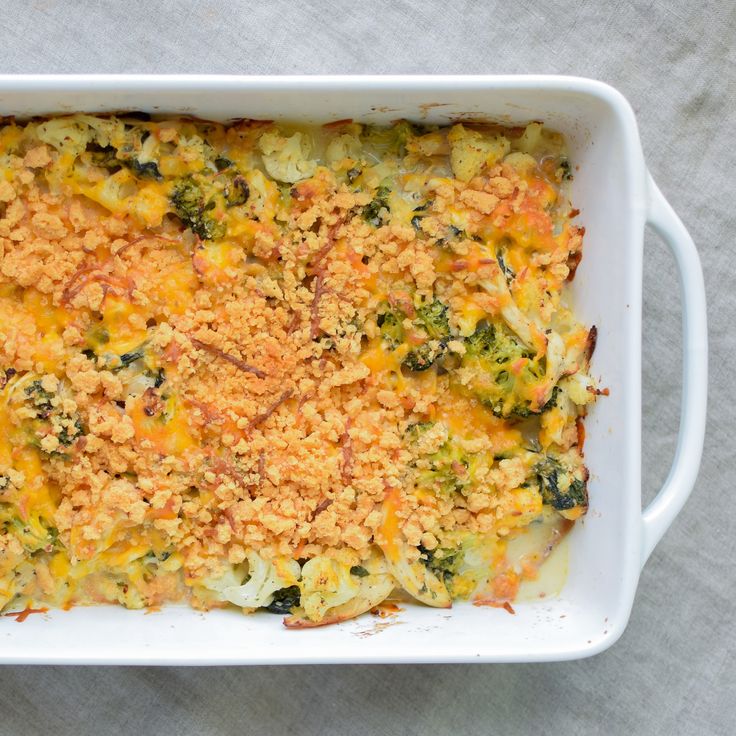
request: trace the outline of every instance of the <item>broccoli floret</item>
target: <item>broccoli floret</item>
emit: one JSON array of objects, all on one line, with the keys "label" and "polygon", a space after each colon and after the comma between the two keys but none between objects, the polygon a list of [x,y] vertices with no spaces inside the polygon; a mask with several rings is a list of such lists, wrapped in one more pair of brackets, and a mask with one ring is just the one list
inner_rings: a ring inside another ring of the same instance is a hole
[{"label": "broccoli floret", "polygon": [[435,298],[434,300],[418,309],[414,325],[422,329],[426,334],[428,339],[419,346],[411,351],[403,363],[413,371],[425,370],[444,354],[450,337],[450,329],[448,315],[448,307]]},{"label": "broccoli floret", "polygon": [[350,574],[359,577],[368,577],[369,573],[363,566],[358,565],[350,567]]},{"label": "broccoli floret", "polygon": [[53,408],[52,402],[53,394],[47,391],[43,388],[41,380],[35,380],[29,386],[25,388],[25,395],[29,398],[32,405],[36,410],[36,418],[45,419],[49,417]]},{"label": "broccoli floret", "polygon": [[[44,389],[40,379],[34,381],[25,388],[25,394],[35,411],[35,417],[27,419],[26,430],[30,435],[32,444],[40,447],[40,439],[50,433],[56,425],[60,425],[61,429],[56,436],[61,447],[69,447],[80,436],[84,433],[83,427],[79,417],[69,415],[61,411],[60,407],[55,407],[53,403],[54,394]],[[53,456],[66,457],[65,453],[55,450],[49,453]]]},{"label": "broccoli floret", "polygon": [[465,340],[466,351],[461,360],[460,370],[451,373],[451,381],[458,390],[478,399],[500,417],[524,417],[543,411],[549,404],[533,411],[534,392],[545,375],[545,358],[537,359],[534,353],[521,343],[518,338],[500,324],[490,324],[479,328]]},{"label": "broccoli floret", "polygon": [[391,350],[394,350],[405,341],[405,332],[402,323],[402,317],[403,313],[392,311],[386,311],[378,315],[377,322],[381,332],[382,339]]},{"label": "broccoli floret", "polygon": [[439,300],[435,298],[433,301],[426,304],[417,309],[417,316],[415,321],[415,325],[422,327],[430,338],[439,340],[449,338],[450,332],[448,313],[448,307]]},{"label": "broccoli floret", "polygon": [[583,465],[573,468],[567,467],[560,459],[547,455],[545,459],[536,464],[533,469],[543,502],[552,507],[568,518],[575,518],[584,513],[588,506],[587,479],[587,471]]},{"label": "broccoli floret", "polygon": [[448,586],[451,584],[452,580],[457,573],[463,557],[461,549],[447,549],[439,548],[430,551],[420,545],[419,549],[422,554],[421,559],[422,563]]},{"label": "broccoli floret", "polygon": [[131,159],[123,159],[122,163],[132,171],[138,178],[149,178],[158,181],[163,181],[163,177],[158,167],[157,163],[153,161],[141,162],[133,158]]},{"label": "broccoli floret", "polygon": [[[450,330],[447,306],[435,298],[434,300],[418,308],[413,323],[417,335],[424,335],[425,339],[409,351],[402,363],[408,370],[421,371],[428,369],[445,353],[447,344],[450,338]],[[383,339],[389,348],[393,350],[406,341],[406,332],[403,325],[405,314],[399,309],[389,310],[378,316],[378,324]]]},{"label": "broccoli floret", "polygon": [[123,164],[116,156],[116,150],[112,145],[100,146],[97,142],[93,141],[87,144],[86,149],[89,155],[89,160],[92,165],[101,168],[107,169],[111,174],[117,172],[122,168]]},{"label": "broccoli floret", "polygon": [[163,177],[155,161],[142,162],[132,156],[128,153],[124,153],[118,158],[118,152],[112,145],[102,146],[95,142],[87,144],[86,149],[90,156],[90,161],[94,166],[108,170],[112,174],[124,167],[128,168],[134,175],[140,178],[148,178],[157,181],[163,181]]},{"label": "broccoli floret", "polygon": [[295,585],[277,590],[274,594],[273,602],[263,608],[269,612],[283,615],[289,613],[300,604],[301,592],[298,586]]},{"label": "broccoli floret", "polygon": [[250,188],[245,178],[238,173],[226,186],[224,192],[225,202],[227,207],[241,206],[248,201],[250,194]]},{"label": "broccoli floret", "polygon": [[406,435],[410,449],[414,450],[416,457],[411,464],[414,469],[414,482],[416,487],[448,495],[456,492],[460,492],[471,485],[476,467],[476,458],[465,451],[452,437],[448,437],[436,451],[429,453],[421,451],[421,438],[434,426],[434,422],[422,422],[410,426],[407,430]]},{"label": "broccoli floret", "polygon": [[391,191],[389,187],[385,186],[379,186],[373,199],[368,205],[364,206],[362,212],[364,220],[375,227],[379,227],[385,223],[385,217],[383,214],[383,210],[390,212],[390,208],[388,200]]},{"label": "broccoli floret", "polygon": [[216,206],[214,199],[206,200],[201,188],[191,177],[182,180],[174,187],[170,199],[174,211],[184,224],[203,240],[212,240],[223,237],[225,233],[225,225],[214,219],[211,212]]},{"label": "broccoli floret", "polygon": [[233,161],[224,156],[220,155],[214,159],[214,164],[218,172],[222,171],[232,166],[233,166]]},{"label": "broccoli floret", "polygon": [[410,352],[401,364],[408,369],[415,372],[420,372],[428,369],[445,353],[446,347],[446,343],[435,341],[427,341]]}]

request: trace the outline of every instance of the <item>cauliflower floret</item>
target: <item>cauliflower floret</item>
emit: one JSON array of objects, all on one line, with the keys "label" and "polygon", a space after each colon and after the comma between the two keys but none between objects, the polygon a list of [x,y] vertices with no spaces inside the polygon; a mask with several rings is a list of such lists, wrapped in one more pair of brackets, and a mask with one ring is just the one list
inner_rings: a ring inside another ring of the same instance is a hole
[{"label": "cauliflower floret", "polygon": [[86,115],[75,115],[67,117],[50,119],[38,125],[35,132],[38,139],[59,151],[76,156],[83,152],[89,143],[94,141],[104,147],[111,145],[120,146],[125,142],[125,128],[122,122],[114,118],[109,119]]},{"label": "cauliflower floret", "polygon": [[301,584],[301,607],[283,621],[287,627],[297,629],[336,623],[353,618],[371,609],[386,599],[395,586],[395,580],[389,573],[384,555],[374,549],[370,557],[355,566],[324,557],[313,558],[304,565],[305,574]]},{"label": "cauliflower floret", "polygon": [[[211,169],[215,167],[210,162],[213,157],[212,147],[200,136],[196,135],[189,136],[179,135],[178,144],[174,154],[193,169],[209,167]],[[141,153],[145,155],[148,151],[145,150]],[[151,140],[155,136],[150,136]]]},{"label": "cauliflower floret", "polygon": [[581,406],[586,405],[593,402],[596,398],[595,387],[595,381],[589,376],[583,373],[578,372],[560,381],[560,386],[574,403]]},{"label": "cauliflower floret", "polygon": [[287,138],[274,131],[270,131],[263,134],[259,140],[259,145],[266,170],[271,177],[278,181],[290,183],[294,183],[311,176],[316,172],[317,162],[308,158],[312,148],[307,140],[300,131]]},{"label": "cauliflower floret", "polygon": [[517,150],[527,153],[532,153],[538,146],[541,141],[541,137],[543,126],[541,123],[532,122],[527,125],[524,132],[518,140],[516,144]]},{"label": "cauliflower floret", "polygon": [[343,134],[332,139],[326,149],[326,157],[329,162],[335,164],[342,162],[345,159],[357,160],[361,157],[362,146],[361,142],[354,136],[347,134]]},{"label": "cauliflower floret", "polygon": [[278,590],[295,584],[299,578],[300,570],[299,564],[295,560],[285,559],[278,559],[271,561],[266,561],[254,552],[249,552],[246,557],[248,564],[248,581],[244,584],[240,584],[240,576],[234,571],[228,571],[220,578],[216,580],[209,580],[205,582],[206,587],[220,594],[220,598],[243,608],[258,608],[269,605],[273,600],[273,594]]},{"label": "cauliflower floret", "polygon": [[450,161],[453,173],[458,180],[467,181],[480,174],[483,168],[493,166],[510,151],[510,143],[508,139],[499,135],[490,137],[478,131],[468,129],[459,124],[452,127],[448,135],[448,141],[450,145]]},{"label": "cauliflower floret", "polygon": [[504,163],[509,165],[517,171],[520,176],[527,176],[535,170],[537,166],[537,160],[528,154],[520,152],[512,152],[504,158]]},{"label": "cauliflower floret", "polygon": [[410,153],[428,157],[442,155],[446,155],[450,152],[447,140],[442,131],[435,131],[424,135],[416,137],[407,142],[407,149]]},{"label": "cauliflower floret", "polygon": [[349,566],[337,562],[329,558],[321,556],[313,558],[306,563],[302,570],[301,591],[301,604],[307,617],[315,622],[321,620],[329,609],[342,605],[356,596],[360,592],[359,579],[351,575]]},{"label": "cauliflower floret", "polygon": [[[119,147],[125,142],[125,127],[124,123],[116,118],[104,118],[88,115],[77,115],[77,119],[82,122],[87,124],[94,132],[95,139],[100,146],[105,147],[111,145]],[[156,136],[150,136],[152,142],[156,140]]]},{"label": "cauliflower floret", "polygon": [[50,145],[58,151],[68,153],[75,156],[83,152],[88,144],[95,139],[95,131],[77,117],[67,117],[65,118],[54,118],[38,125],[36,135],[39,140]]}]

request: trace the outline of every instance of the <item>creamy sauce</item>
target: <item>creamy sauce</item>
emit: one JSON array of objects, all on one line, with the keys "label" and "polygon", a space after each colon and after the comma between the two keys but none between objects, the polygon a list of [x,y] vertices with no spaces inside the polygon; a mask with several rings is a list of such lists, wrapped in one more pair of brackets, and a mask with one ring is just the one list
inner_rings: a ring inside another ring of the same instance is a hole
[{"label": "creamy sauce", "polygon": [[522,575],[522,581],[515,602],[526,602],[558,595],[564,586],[567,577],[569,544],[567,534],[571,524],[548,510],[542,523],[532,523],[527,530],[509,542],[507,550],[507,557],[514,569]]},{"label": "creamy sauce", "polygon": [[569,549],[569,540],[566,536],[558,543],[540,569],[537,579],[531,580],[526,580],[521,583],[515,602],[519,603],[535,601],[544,598],[556,597],[560,594],[566,582],[568,571]]}]

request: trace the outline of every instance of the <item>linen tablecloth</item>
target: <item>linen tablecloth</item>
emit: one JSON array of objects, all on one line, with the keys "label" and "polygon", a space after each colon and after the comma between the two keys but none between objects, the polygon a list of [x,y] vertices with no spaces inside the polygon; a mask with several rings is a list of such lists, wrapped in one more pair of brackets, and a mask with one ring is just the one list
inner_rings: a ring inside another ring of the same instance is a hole
[{"label": "linen tablecloth", "polygon": [[[614,648],[590,660],[548,665],[224,668],[81,668],[13,667],[0,669],[0,734],[271,734],[422,734],[648,734],[736,734],[736,657],[735,478],[736,234],[736,5],[731,2],[535,2],[452,2],[448,0],[394,0],[390,2],[240,2],[236,0],[94,2],[90,0],[7,0],[0,5],[0,72],[339,73],[563,73],[594,77],[615,85],[628,97],[637,113],[646,159],[656,181],[692,233],[701,253],[708,290],[711,352],[710,413],[702,471],[693,496],[644,569],[629,628]],[[653,235],[646,239],[644,291],[644,497],[651,498],[665,478],[674,451],[680,396],[680,300],[672,257]]]}]

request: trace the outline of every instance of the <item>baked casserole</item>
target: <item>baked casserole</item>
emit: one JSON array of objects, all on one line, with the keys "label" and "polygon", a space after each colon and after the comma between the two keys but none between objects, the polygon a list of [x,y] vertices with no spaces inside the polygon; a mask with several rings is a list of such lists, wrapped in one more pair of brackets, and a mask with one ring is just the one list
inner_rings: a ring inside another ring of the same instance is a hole
[{"label": "baked casserole", "polygon": [[319,128],[243,120],[227,124],[129,113],[104,118],[81,114],[25,122],[3,121],[0,133],[0,609],[115,603],[138,609],[182,601],[203,609],[226,606],[283,613],[287,627],[303,628],[346,620],[376,607],[397,591],[430,606],[449,607],[455,598],[510,608],[523,581],[535,578],[546,557],[588,506],[582,417],[599,391],[588,372],[596,330],[578,323],[564,295],[581,257],[583,236],[565,186],[572,175],[562,136],[535,122],[516,128],[474,123],[425,128],[403,121],[385,129],[342,120]]}]

